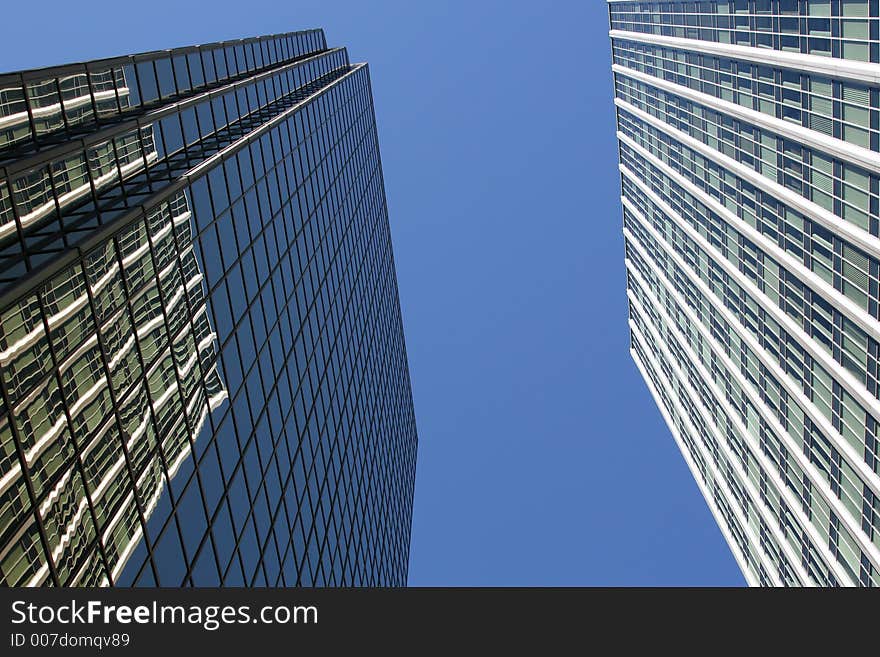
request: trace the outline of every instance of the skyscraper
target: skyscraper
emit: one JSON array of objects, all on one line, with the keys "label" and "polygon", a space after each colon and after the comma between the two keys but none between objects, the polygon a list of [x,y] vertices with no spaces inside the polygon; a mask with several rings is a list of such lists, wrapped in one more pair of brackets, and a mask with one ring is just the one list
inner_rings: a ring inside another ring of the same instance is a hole
[{"label": "skyscraper", "polygon": [[722,0],[643,2],[609,0],[614,82],[617,113],[632,354],[750,585],[880,585],[880,386],[880,340],[878,202],[880,184],[880,12],[877,0]]},{"label": "skyscraper", "polygon": [[327,47],[323,31],[313,30],[122,57],[0,76],[0,581],[7,585],[401,585],[406,580],[417,440],[368,68],[350,63],[345,49]]}]

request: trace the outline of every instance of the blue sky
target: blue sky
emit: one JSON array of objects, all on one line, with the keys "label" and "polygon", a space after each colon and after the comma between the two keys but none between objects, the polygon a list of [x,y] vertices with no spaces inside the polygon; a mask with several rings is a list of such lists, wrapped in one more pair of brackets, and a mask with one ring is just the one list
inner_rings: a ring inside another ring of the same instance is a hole
[{"label": "blue sky", "polygon": [[420,439],[410,572],[411,585],[741,585],[745,582],[629,355],[618,175],[605,3],[598,0],[559,2],[364,2],[247,0],[203,2],[156,0],[146,3],[92,0],[77,2],[6,3],[4,25],[36,27],[5,32],[0,44],[0,70],[6,71],[239,37],[323,26],[330,45],[347,45],[353,60],[370,63]]}]

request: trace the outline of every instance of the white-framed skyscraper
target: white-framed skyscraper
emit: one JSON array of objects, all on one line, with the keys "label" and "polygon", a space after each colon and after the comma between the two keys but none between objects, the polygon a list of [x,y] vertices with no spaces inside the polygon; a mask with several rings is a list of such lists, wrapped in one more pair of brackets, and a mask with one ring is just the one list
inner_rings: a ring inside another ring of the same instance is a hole
[{"label": "white-framed skyscraper", "polygon": [[725,0],[646,2],[608,0],[617,116],[632,354],[750,585],[880,585],[880,285],[880,201],[880,9],[878,0]]}]

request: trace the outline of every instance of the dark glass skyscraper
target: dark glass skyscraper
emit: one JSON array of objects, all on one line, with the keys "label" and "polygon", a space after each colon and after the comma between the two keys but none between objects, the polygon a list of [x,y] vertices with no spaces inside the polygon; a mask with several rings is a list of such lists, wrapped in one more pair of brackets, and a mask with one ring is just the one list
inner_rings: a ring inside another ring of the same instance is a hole
[{"label": "dark glass skyscraper", "polygon": [[406,581],[417,440],[368,69],[349,62],[345,49],[327,48],[323,32],[315,30],[123,57],[0,76],[0,540],[0,582],[7,585],[401,585]]}]

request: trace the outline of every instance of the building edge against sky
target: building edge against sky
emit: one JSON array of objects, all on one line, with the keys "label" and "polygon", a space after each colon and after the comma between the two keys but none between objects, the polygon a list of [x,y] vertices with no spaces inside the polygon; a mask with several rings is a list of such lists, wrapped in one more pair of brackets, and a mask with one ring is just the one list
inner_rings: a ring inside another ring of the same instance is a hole
[{"label": "building edge against sky", "polygon": [[368,69],[349,62],[345,48],[328,48],[322,30],[310,30],[0,75],[0,554],[0,581],[8,585],[401,585],[406,583],[417,438]]},{"label": "building edge against sky", "polygon": [[878,225],[880,173],[880,13],[877,0],[721,0],[646,2],[608,0],[619,149],[632,355],[750,586],[880,585],[880,385],[880,243]]}]

